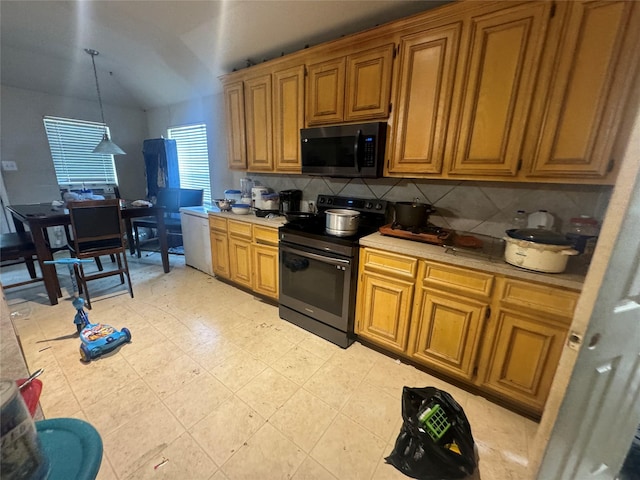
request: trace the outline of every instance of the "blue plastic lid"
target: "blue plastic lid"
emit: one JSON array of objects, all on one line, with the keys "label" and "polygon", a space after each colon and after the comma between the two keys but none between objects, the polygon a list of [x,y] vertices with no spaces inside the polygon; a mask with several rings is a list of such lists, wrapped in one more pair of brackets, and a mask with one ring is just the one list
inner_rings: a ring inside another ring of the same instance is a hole
[{"label": "blue plastic lid", "polygon": [[241,194],[241,191],[239,190],[225,190],[224,192],[225,196],[227,194]]},{"label": "blue plastic lid", "polygon": [[232,208],[250,208],[250,205],[246,204],[236,203],[232,205]]},{"label": "blue plastic lid", "polygon": [[103,445],[100,435],[92,425],[82,420],[73,418],[56,418],[35,422],[36,428],[41,445],[45,455],[49,461],[50,468],[48,480],[94,480],[100,468],[103,451]]}]

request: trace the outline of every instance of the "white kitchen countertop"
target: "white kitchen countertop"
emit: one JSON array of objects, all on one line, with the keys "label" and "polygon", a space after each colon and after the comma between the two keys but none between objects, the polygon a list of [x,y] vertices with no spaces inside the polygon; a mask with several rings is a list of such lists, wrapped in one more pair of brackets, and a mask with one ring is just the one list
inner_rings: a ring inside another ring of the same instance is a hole
[{"label": "white kitchen countertop", "polygon": [[255,216],[254,212],[244,215],[239,215],[232,212],[223,212],[216,208],[218,207],[213,207],[208,211],[208,215],[220,217],[240,221],[244,221],[250,223],[276,228],[277,228],[287,222],[285,216],[280,216],[270,219]]},{"label": "white kitchen countertop", "polygon": [[503,257],[497,258],[481,258],[471,257],[463,254],[447,253],[447,248],[440,246],[409,240],[386,236],[377,232],[360,239],[360,245],[412,256],[494,273],[501,274],[520,279],[558,286],[581,291],[584,280],[584,275],[571,271],[570,264],[564,273],[554,274],[548,274],[531,271],[519,268],[506,263]]},{"label": "white kitchen countertop", "polygon": [[178,210],[182,213],[190,214],[196,216],[207,219],[208,217],[208,208],[203,206],[197,206],[193,207],[182,207]]}]

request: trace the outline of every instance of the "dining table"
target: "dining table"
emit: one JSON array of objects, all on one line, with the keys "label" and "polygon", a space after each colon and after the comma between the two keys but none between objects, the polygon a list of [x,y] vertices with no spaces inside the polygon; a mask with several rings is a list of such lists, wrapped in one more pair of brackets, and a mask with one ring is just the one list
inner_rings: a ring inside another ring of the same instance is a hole
[{"label": "dining table", "polygon": [[[47,203],[37,203],[39,204],[11,205],[6,207],[11,214],[17,232],[23,232],[28,228],[31,232],[46,291],[51,304],[55,306],[62,295],[56,272],[55,265],[43,263],[53,259],[53,253],[49,245],[47,228],[59,226],[66,228],[72,223],[68,210],[63,205],[57,206]],[[143,217],[155,217],[157,221],[157,232],[159,240],[162,263],[164,272],[168,273],[170,269],[168,253],[168,245],[164,218],[165,208],[160,206],[134,206],[125,202],[121,209],[121,216],[124,223],[126,237],[131,255],[135,254],[135,245],[131,219]]]}]

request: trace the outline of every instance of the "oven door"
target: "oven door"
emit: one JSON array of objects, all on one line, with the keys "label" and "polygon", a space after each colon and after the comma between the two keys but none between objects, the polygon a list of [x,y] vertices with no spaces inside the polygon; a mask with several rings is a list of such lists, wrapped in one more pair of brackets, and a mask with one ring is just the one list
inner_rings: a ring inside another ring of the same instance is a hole
[{"label": "oven door", "polygon": [[279,247],[280,267],[280,293],[279,302],[286,307],[345,332],[349,331],[349,296],[352,280],[353,259],[331,255],[297,246],[285,245],[281,242]]}]

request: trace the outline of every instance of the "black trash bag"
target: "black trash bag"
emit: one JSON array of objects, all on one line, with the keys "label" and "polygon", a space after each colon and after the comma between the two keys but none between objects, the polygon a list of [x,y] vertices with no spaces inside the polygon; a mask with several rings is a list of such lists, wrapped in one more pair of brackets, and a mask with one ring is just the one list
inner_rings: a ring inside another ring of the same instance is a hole
[{"label": "black trash bag", "polygon": [[[421,480],[441,480],[460,479],[473,474],[477,465],[473,438],[470,425],[463,410],[450,394],[434,387],[414,388],[404,386],[403,390],[402,407],[403,424],[392,453],[384,459],[406,475]],[[428,408],[432,408],[439,404],[442,413],[450,426],[440,439],[434,439],[419,418]],[[454,442],[457,447],[458,454],[455,446],[451,447]]]}]

